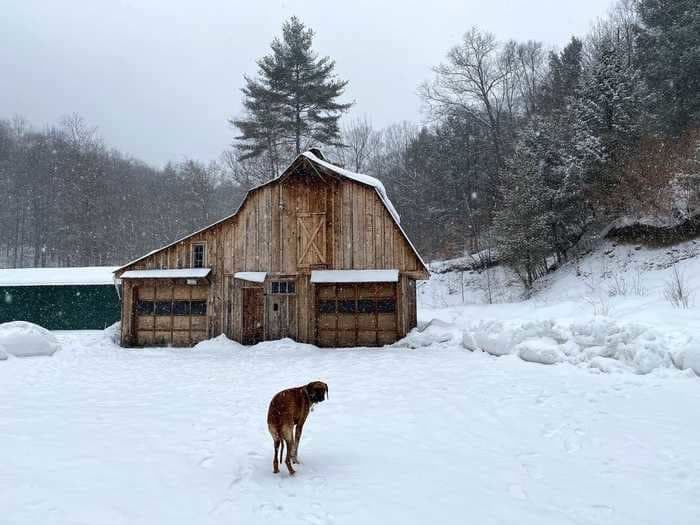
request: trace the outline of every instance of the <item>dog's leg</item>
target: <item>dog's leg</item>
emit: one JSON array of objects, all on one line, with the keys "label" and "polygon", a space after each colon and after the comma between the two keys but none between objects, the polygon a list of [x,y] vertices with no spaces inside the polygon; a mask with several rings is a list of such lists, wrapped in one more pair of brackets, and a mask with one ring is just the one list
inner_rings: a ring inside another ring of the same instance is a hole
[{"label": "dog's leg", "polygon": [[297,464],[299,463],[298,456],[298,450],[302,434],[302,432],[305,421],[301,421],[296,425],[295,434],[295,446],[293,455],[292,459],[293,463]]},{"label": "dog's leg", "polygon": [[[279,468],[278,453],[280,446],[282,442],[281,439],[278,438],[274,440],[274,450],[273,469],[273,473],[279,473]],[[280,459],[283,452],[282,450],[280,453]]]},{"label": "dog's leg", "polygon": [[293,470],[291,459],[294,453],[295,448],[294,439],[293,428],[290,424],[290,426],[285,426],[282,430],[283,434],[283,438],[285,442],[287,449],[285,463],[288,469],[290,476],[293,476],[295,473],[294,468]]}]

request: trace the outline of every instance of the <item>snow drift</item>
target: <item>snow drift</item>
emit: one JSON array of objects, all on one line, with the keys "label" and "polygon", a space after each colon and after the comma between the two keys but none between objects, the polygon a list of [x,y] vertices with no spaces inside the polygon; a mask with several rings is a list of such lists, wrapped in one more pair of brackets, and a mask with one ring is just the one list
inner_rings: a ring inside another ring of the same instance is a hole
[{"label": "snow drift", "polygon": [[659,331],[652,327],[635,323],[626,323],[608,319],[594,318],[588,321],[576,323],[556,322],[551,320],[520,322],[486,321],[469,323],[465,326],[434,320],[421,329],[414,330],[404,339],[396,343],[397,347],[415,348],[434,346],[459,346],[471,351],[482,351],[495,356],[514,355],[525,361],[543,364],[567,363],[606,372],[626,371],[641,374],[647,374],[658,369],[690,369],[700,376],[700,343],[689,336]]},{"label": "snow drift", "polygon": [[0,325],[0,358],[1,360],[2,348],[8,354],[18,357],[43,356],[51,356],[61,348],[57,338],[49,331],[37,325],[23,321],[15,321],[1,324]]}]

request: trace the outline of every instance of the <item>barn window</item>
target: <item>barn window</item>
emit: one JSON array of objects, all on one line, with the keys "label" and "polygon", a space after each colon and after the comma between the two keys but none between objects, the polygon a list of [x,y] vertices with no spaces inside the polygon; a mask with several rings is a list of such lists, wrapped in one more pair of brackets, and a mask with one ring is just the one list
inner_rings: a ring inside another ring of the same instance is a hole
[{"label": "barn window", "polygon": [[328,301],[320,301],[319,306],[319,312],[325,314],[336,313],[336,303],[333,299]]},{"label": "barn window", "polygon": [[155,303],[155,315],[171,315],[172,311],[172,303],[169,301],[159,301]]},{"label": "barn window", "polygon": [[204,243],[197,243],[192,245],[192,267],[197,268],[203,268],[205,264],[206,254],[206,248]]},{"label": "barn window", "polygon": [[360,313],[375,313],[375,302],[372,300],[358,300],[357,311]]},{"label": "barn window", "polygon": [[136,313],[139,315],[152,315],[154,311],[154,303],[151,301],[138,301],[136,304]]},{"label": "barn window", "polygon": [[338,302],[338,313],[355,313],[356,309],[356,302],[353,300],[344,300]]},{"label": "barn window", "polygon": [[295,281],[271,281],[271,294],[295,294]]},{"label": "barn window", "polygon": [[192,301],[190,304],[190,311],[191,315],[206,315],[207,311],[207,301]]},{"label": "barn window", "polygon": [[394,298],[386,298],[377,301],[377,311],[380,313],[394,313],[396,310],[396,302]]},{"label": "barn window", "polygon": [[190,314],[190,305],[189,301],[173,301],[173,315],[185,316]]}]

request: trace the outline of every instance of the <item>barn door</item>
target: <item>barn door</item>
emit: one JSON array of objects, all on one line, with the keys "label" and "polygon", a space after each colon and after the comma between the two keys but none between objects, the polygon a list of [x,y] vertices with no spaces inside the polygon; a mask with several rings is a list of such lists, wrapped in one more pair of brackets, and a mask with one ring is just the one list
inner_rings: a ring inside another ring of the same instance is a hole
[{"label": "barn door", "polygon": [[297,230],[298,234],[297,245],[297,266],[301,268],[317,267],[326,265],[326,214],[322,212],[320,213],[299,213],[297,216]]},{"label": "barn door", "polygon": [[243,344],[248,345],[256,344],[264,339],[264,291],[262,287],[250,287],[248,288],[242,288],[243,300],[242,302],[243,306]]}]

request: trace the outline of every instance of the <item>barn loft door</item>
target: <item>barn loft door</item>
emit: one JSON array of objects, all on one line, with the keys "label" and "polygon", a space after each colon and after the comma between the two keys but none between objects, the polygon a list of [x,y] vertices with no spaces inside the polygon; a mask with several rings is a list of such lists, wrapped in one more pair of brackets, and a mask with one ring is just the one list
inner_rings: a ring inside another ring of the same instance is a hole
[{"label": "barn loft door", "polygon": [[326,256],[326,213],[299,213],[297,216],[297,230],[298,234],[297,251],[297,267],[302,268],[318,267],[327,265]]}]

